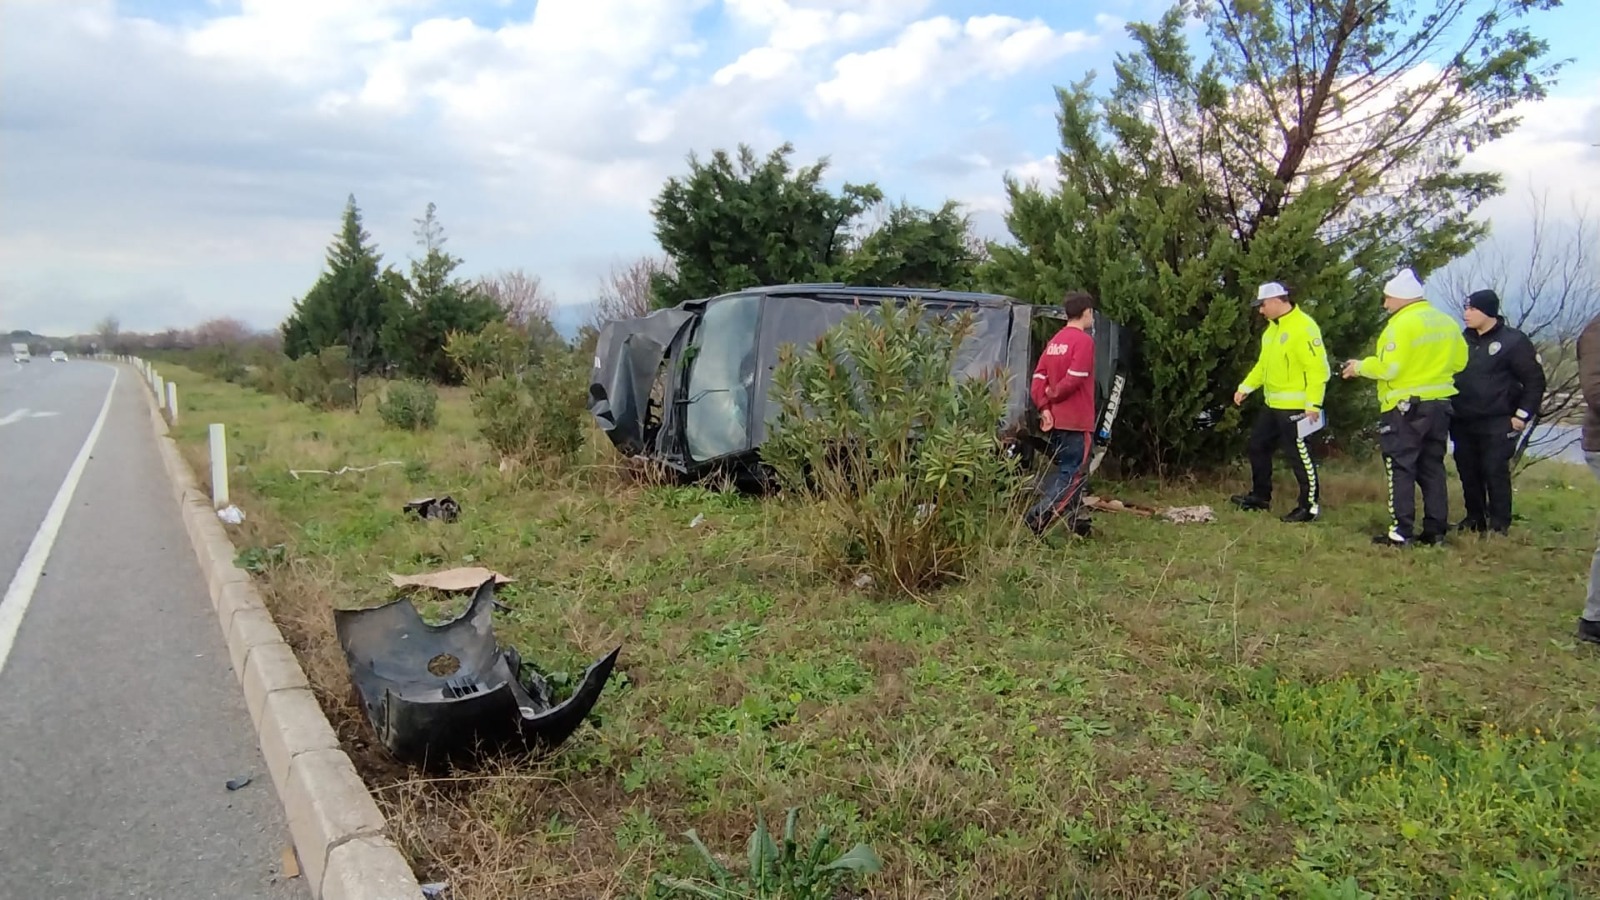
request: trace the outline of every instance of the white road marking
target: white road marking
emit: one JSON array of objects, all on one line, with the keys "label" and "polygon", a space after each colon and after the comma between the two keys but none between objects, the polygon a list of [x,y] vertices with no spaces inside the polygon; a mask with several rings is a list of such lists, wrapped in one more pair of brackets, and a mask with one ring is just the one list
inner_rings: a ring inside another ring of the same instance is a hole
[{"label": "white road marking", "polygon": [[2,673],[25,613],[30,603],[87,462],[98,439],[113,399],[118,377],[118,371],[113,368],[113,377],[100,411],[85,441],[67,473],[49,509],[39,527],[0,604],[0,673]]},{"label": "white road marking", "polygon": [[53,411],[44,411],[30,412],[28,409],[24,408],[0,418],[0,427],[12,424],[27,418],[40,418],[57,416],[61,413]]}]

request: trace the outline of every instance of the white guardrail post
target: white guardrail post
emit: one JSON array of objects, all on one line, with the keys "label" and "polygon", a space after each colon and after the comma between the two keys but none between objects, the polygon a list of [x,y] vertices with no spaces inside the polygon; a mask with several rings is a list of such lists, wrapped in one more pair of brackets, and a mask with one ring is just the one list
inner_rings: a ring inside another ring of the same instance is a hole
[{"label": "white guardrail post", "polygon": [[209,428],[211,472],[212,489],[214,509],[221,509],[229,505],[228,474],[225,427],[222,423],[210,423]]},{"label": "white guardrail post", "polygon": [[168,416],[170,424],[174,425],[178,424],[178,414],[177,387],[175,382],[168,381],[166,385],[166,403],[168,410]]}]

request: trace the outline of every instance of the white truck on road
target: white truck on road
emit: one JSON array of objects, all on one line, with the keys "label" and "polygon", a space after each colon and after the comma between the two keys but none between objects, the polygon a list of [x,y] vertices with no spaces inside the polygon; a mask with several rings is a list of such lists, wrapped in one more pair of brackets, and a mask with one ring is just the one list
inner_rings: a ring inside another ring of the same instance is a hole
[{"label": "white truck on road", "polygon": [[14,362],[21,363],[31,361],[31,355],[27,343],[12,343],[11,346]]}]

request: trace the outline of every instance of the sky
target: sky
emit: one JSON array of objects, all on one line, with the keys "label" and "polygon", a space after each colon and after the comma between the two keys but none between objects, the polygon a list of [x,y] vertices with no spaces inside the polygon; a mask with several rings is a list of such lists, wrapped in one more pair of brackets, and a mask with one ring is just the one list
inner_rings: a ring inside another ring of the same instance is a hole
[{"label": "sky", "polygon": [[[354,193],[379,252],[402,269],[416,252],[413,225],[430,201],[468,277],[514,267],[539,276],[560,305],[586,304],[609,268],[656,251],[648,207],[668,177],[686,172],[688,155],[749,144],[760,154],[792,141],[797,164],[829,157],[829,183],[873,179],[892,197],[933,207],[949,196],[966,204],[985,236],[1004,238],[1003,173],[1050,179],[1058,140],[1053,89],[1095,70],[1108,86],[1114,55],[1130,47],[1123,24],[1159,15],[1164,0],[363,0],[5,0],[0,5],[0,331],[82,334],[110,314],[127,330],[159,330],[231,315],[260,328],[275,328],[320,272],[347,196]],[[1556,57],[1577,57],[1548,101],[1526,110],[1520,131],[1471,155],[1469,166],[1504,172],[1509,192],[1482,210],[1502,236],[1526,234],[1528,191],[1550,192],[1553,215],[1571,215],[1570,198],[1600,207],[1600,66],[1586,51],[1600,33],[1600,1],[1567,0],[1566,8],[1539,20]]]}]

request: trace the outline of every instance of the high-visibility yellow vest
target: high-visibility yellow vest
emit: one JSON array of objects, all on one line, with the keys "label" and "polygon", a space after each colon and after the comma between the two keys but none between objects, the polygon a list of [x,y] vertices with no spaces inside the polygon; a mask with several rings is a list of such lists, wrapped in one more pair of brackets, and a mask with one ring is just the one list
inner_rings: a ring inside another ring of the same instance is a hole
[{"label": "high-visibility yellow vest", "polygon": [[1404,399],[1434,400],[1450,398],[1456,394],[1455,375],[1466,366],[1468,351],[1460,323],[1426,301],[1416,301],[1393,313],[1377,341],[1377,353],[1360,361],[1358,372],[1361,376],[1376,380],[1380,409],[1386,413]]},{"label": "high-visibility yellow vest", "polygon": [[1319,327],[1313,319],[1299,307],[1294,307],[1288,313],[1269,323],[1263,335],[1257,361],[1237,389],[1247,395],[1264,386],[1266,403],[1270,408],[1289,410],[1321,409],[1324,402],[1326,385],[1332,374]]}]

